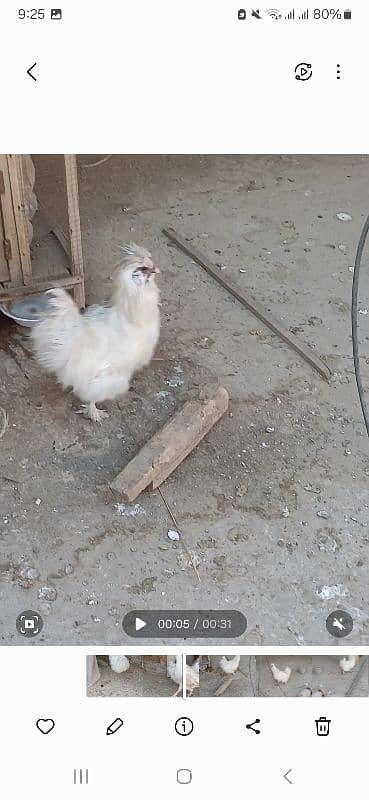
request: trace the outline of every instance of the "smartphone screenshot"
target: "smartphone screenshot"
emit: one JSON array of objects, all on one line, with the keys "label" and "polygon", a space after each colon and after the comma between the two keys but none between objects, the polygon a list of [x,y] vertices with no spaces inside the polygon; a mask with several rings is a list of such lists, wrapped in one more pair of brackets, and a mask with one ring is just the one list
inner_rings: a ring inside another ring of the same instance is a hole
[{"label": "smartphone screenshot", "polygon": [[23,8],[8,0],[2,6],[0,165],[0,614],[1,790],[4,794],[99,798],[108,792],[166,798],[268,792],[277,798],[352,793],[365,785],[365,736],[369,689],[369,541],[368,458],[369,170],[365,94],[368,9],[354,0],[350,7],[243,7],[227,2],[73,4],[68,0],[59,8]]}]

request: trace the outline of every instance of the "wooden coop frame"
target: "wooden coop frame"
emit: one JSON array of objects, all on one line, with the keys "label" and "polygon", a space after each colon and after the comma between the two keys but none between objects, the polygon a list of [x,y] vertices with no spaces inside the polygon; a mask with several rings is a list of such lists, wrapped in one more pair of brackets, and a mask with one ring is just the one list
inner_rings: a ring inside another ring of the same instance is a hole
[{"label": "wooden coop frame", "polygon": [[77,167],[76,155],[63,155],[69,231],[67,235],[60,225],[51,219],[43,206],[39,201],[36,214],[43,219],[48,231],[56,237],[66,256],[66,274],[37,280],[33,274],[29,230],[29,220],[27,216],[22,155],[0,155],[0,236],[3,240],[3,248],[0,247],[0,302],[10,303],[17,298],[43,292],[51,288],[60,287],[72,290],[75,301],[80,308],[85,307],[84,270],[81,235]]}]

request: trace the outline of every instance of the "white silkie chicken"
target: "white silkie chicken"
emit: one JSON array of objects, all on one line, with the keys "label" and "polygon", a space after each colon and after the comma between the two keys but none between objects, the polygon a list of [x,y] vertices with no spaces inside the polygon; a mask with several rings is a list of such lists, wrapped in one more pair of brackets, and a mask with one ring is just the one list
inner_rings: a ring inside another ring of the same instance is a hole
[{"label": "white silkie chicken", "polygon": [[238,669],[240,662],[240,655],[235,655],[229,659],[225,656],[221,657],[219,664],[222,671],[227,674],[234,674]]},{"label": "white silkie chicken", "polygon": [[[182,655],[177,656],[167,656],[167,674],[174,682],[178,684],[178,688],[174,695],[174,697],[178,695],[182,692],[183,680],[183,676]],[[198,656],[195,660],[192,665],[186,664],[186,695],[191,696],[194,690],[199,687],[199,664],[200,660]]]},{"label": "white silkie chicken", "polygon": [[133,373],[148,365],[153,355],[159,336],[160,323],[159,304],[159,291],[155,281],[155,275],[159,270],[155,267],[150,253],[145,249],[131,243],[122,247],[122,258],[114,277],[114,286],[109,306],[92,305],[82,314],[70,295],[63,289],[49,289],[50,306],[31,331],[36,358],[45,370],[54,374],[64,389],[70,388],[84,404],[81,412],[95,422],[100,422],[108,414],[96,407],[96,403],[114,399],[127,392]]},{"label": "white silkie chicken", "polygon": [[109,655],[109,662],[111,669],[115,672],[119,674],[125,672],[129,669],[130,665],[128,658],[124,655]]}]

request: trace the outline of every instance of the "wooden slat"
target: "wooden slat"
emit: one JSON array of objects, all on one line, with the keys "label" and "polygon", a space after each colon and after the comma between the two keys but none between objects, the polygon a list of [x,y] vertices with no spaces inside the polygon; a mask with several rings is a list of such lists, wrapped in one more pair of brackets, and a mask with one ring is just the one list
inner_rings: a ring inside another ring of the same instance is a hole
[{"label": "wooden slat", "polygon": [[110,485],[111,489],[119,494],[124,501],[133,502],[143,490],[150,486],[157,488],[176,468],[190,453],[211,429],[227,410],[229,400],[227,391],[224,387],[210,385],[202,391],[202,399],[187,402],[160,431],[159,430],[113,481]]},{"label": "wooden slat", "polygon": [[193,260],[206,270],[213,278],[245,307],[250,311],[278,336],[293,349],[323,377],[328,381],[331,376],[331,371],[327,366],[315,353],[312,349],[287,329],[254,299],[246,294],[246,292],[239,288],[230,280],[225,278],[212,262],[211,262],[195,247],[191,245],[172,228],[163,229],[164,235]]},{"label": "wooden slat", "polygon": [[0,213],[0,281],[9,281],[10,277],[9,269],[8,267],[8,263],[5,257],[4,246],[4,240],[5,238],[2,219]]},{"label": "wooden slat", "polygon": [[7,264],[6,271],[4,268],[0,270],[0,280],[11,280],[14,284],[18,284],[22,283],[22,279],[21,262],[13,209],[13,204],[10,184],[8,164],[6,155],[0,155],[0,169],[3,175],[4,187],[4,193],[0,193],[0,204],[2,223],[0,229],[1,247],[4,238],[9,241],[11,250],[11,258]]},{"label": "wooden slat", "polygon": [[44,292],[52,288],[66,288],[66,289],[78,287],[83,279],[79,276],[71,276],[64,278],[51,278],[47,281],[35,283],[31,286],[20,286],[15,288],[5,289],[0,288],[0,302],[12,301],[18,297],[31,295]]},{"label": "wooden slat", "polygon": [[25,210],[25,199],[22,166],[22,155],[7,155],[7,161],[8,165],[15,223],[17,234],[20,255],[22,275],[24,285],[30,285],[32,282],[32,271],[29,236],[28,222]]},{"label": "wooden slat", "polygon": [[84,307],[85,303],[83,255],[80,222],[78,185],[76,155],[64,155],[65,167],[66,185],[68,209],[69,231],[70,237],[72,266],[72,274],[81,278],[74,291],[74,298],[79,307]]}]

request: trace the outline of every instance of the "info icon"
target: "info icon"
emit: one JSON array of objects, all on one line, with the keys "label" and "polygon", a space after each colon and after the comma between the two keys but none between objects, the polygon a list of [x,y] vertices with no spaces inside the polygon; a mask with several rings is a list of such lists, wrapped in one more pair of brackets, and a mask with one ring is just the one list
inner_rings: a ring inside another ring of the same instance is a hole
[{"label": "info icon", "polygon": [[337,638],[343,638],[349,635],[353,629],[353,618],[347,612],[340,610],[336,610],[329,615],[326,620],[326,627],[329,634]]},{"label": "info icon", "polygon": [[186,717],[180,717],[175,723],[175,732],[181,736],[187,736],[191,734],[194,730],[194,726],[193,722],[190,718]]},{"label": "info icon", "polygon": [[19,634],[27,638],[31,638],[38,635],[41,631],[43,627],[43,622],[42,618],[38,613],[31,610],[23,612],[17,617],[16,624],[16,628]]}]

